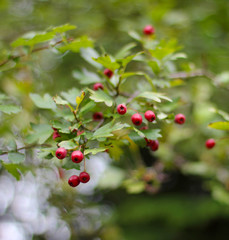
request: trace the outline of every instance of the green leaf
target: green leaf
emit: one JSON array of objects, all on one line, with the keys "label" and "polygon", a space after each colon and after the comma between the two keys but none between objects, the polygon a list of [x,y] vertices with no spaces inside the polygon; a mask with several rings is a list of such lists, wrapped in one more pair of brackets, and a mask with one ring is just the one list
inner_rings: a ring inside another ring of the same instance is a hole
[{"label": "green leaf", "polygon": [[6,63],[1,66],[0,67],[0,72],[6,71],[15,67],[16,66],[16,62],[14,60],[10,60],[6,62]]},{"label": "green leaf", "polygon": [[69,102],[74,105],[76,104],[76,100],[75,102],[76,96],[78,96],[80,94],[80,90],[76,89],[77,88],[73,88],[71,89],[66,92],[61,92],[61,96],[63,97]]},{"label": "green leaf", "polygon": [[95,139],[102,138],[106,138],[114,135],[111,133],[114,131],[117,131],[122,129],[126,127],[130,127],[130,125],[121,123],[119,122],[114,124],[114,122],[112,121],[108,123],[102,127],[96,130],[93,135],[92,140]]},{"label": "green leaf", "polygon": [[120,51],[116,54],[115,58],[118,59],[120,59],[125,57],[129,55],[130,54],[130,50],[138,45],[135,43],[130,43],[128,44],[119,50]]},{"label": "green leaf", "polygon": [[20,180],[22,172],[23,173],[25,173],[28,169],[24,166],[20,164],[14,164],[10,163],[10,164],[2,162],[1,163],[5,170],[7,170],[10,174],[16,178],[16,180]]},{"label": "green leaf", "polygon": [[96,105],[93,101],[89,100],[91,101],[89,102],[82,107],[81,106],[80,113],[81,115],[86,113],[92,110]]},{"label": "green leaf", "polygon": [[101,56],[97,58],[93,58],[94,60],[95,61],[99,63],[106,68],[111,69],[109,70],[114,71],[120,67],[120,65],[116,62],[111,60],[110,56],[108,55],[103,55],[105,56]]},{"label": "green leaf", "polygon": [[93,83],[100,82],[101,80],[99,76],[93,72],[91,72],[84,68],[82,71],[83,72],[77,71],[73,71],[73,77],[78,80],[79,80],[79,82],[83,85],[88,85]]},{"label": "green leaf", "polygon": [[76,26],[68,24],[64,24],[66,25],[63,25],[52,28],[52,31],[55,33],[63,33],[70,30],[76,29]]},{"label": "green leaf", "polygon": [[142,131],[147,139],[153,140],[157,140],[159,138],[163,136],[160,134],[160,132],[162,130],[158,129],[148,129],[143,131]]},{"label": "green leaf", "polygon": [[32,100],[37,107],[43,109],[55,109],[56,107],[56,105],[53,100],[51,96],[48,94],[47,93],[42,97],[39,95],[34,93],[30,93],[29,95]]},{"label": "green leaf", "polygon": [[91,48],[82,48],[81,50],[80,48],[80,53],[82,58],[93,66],[97,69],[101,69],[103,68],[101,64],[98,63],[93,60],[94,58],[98,58],[99,56],[99,55],[95,49]]},{"label": "green leaf", "polygon": [[86,36],[83,36],[81,37],[77,39],[76,39],[70,43],[67,44],[63,46],[58,48],[59,51],[64,52],[69,51],[67,50],[77,53],[79,52],[81,48],[93,47],[93,41],[91,40]]},{"label": "green leaf", "polygon": [[79,164],[72,162],[71,158],[69,156],[67,159],[66,157],[63,161],[62,159],[62,168],[67,169],[65,170],[74,169],[80,170],[80,164]]},{"label": "green leaf", "polygon": [[229,131],[229,122],[213,122],[215,123],[210,123],[208,126],[215,129],[221,130],[225,130]]},{"label": "green leaf", "polygon": [[162,99],[172,102],[172,100],[166,96],[165,96],[161,93],[151,92],[145,91],[147,92],[143,92],[139,94],[136,98],[140,98],[139,97],[150,99],[153,100],[157,102],[161,102],[161,98]]},{"label": "green leaf", "polygon": [[124,182],[123,184],[126,189],[128,193],[133,194],[137,194],[143,192],[145,188],[145,183],[143,181],[139,181],[134,179],[129,179],[125,181]]},{"label": "green leaf", "polygon": [[90,154],[94,155],[100,152],[104,152],[107,148],[96,148],[92,149],[87,149],[84,151],[84,155],[86,155]]},{"label": "green leaf", "polygon": [[53,120],[52,122],[51,120],[52,127],[58,129],[58,131],[64,133],[68,133],[66,134],[70,133],[69,127],[71,127],[71,123],[67,121],[63,121],[63,120],[61,121],[57,120]]},{"label": "green leaf", "polygon": [[138,41],[142,40],[141,39],[141,37],[137,32],[133,31],[130,31],[128,32],[129,36],[130,36],[134,39]]},{"label": "green leaf", "polygon": [[25,155],[21,153],[15,152],[10,152],[8,155],[8,160],[9,158],[10,162],[15,164],[24,162],[25,160]]},{"label": "green leaf", "polygon": [[30,32],[15,40],[12,44],[11,43],[12,47],[25,46],[32,46],[39,43],[45,42],[54,38],[55,36],[55,32]]},{"label": "green leaf", "polygon": [[158,62],[159,61],[153,60],[155,61],[151,60],[153,61],[149,61],[148,64],[151,68],[154,73],[154,74],[158,75],[160,72],[161,71],[160,66]]},{"label": "green leaf", "polygon": [[229,113],[225,112],[221,110],[219,110],[215,108],[213,108],[209,109],[213,112],[214,112],[220,115],[225,119],[223,120],[229,121]]},{"label": "green leaf", "polygon": [[133,132],[132,130],[128,135],[131,140],[136,144],[141,147],[145,147],[146,146],[146,142],[144,138],[144,133],[142,137],[142,135],[139,135],[140,130],[139,132],[135,131],[135,128]]},{"label": "green leaf", "polygon": [[59,146],[64,148],[68,150],[76,148],[78,145],[73,141],[75,140],[70,139],[72,140],[69,140],[63,141],[59,143]]},{"label": "green leaf", "polygon": [[90,89],[88,89],[91,95],[90,98],[91,99],[95,102],[104,102],[107,106],[111,107],[113,104],[113,99],[107,94],[102,90],[100,88],[98,91],[94,91]]},{"label": "green leaf", "polygon": [[40,124],[38,125],[31,123],[31,126],[34,132],[34,133],[27,136],[26,139],[27,143],[31,143],[38,142],[38,144],[42,144],[52,135],[53,131],[50,125],[44,124]]},{"label": "green leaf", "polygon": [[116,61],[122,65],[122,67],[126,67],[126,65],[130,62],[137,56],[138,56],[144,52],[139,52],[139,53],[129,56],[126,57],[122,59],[119,59]]},{"label": "green leaf", "polygon": [[54,97],[53,98],[54,102],[58,105],[69,105],[69,103],[65,100],[63,100],[60,96],[56,96]]},{"label": "green leaf", "polygon": [[0,112],[3,112],[7,114],[13,114],[11,113],[15,114],[20,112],[21,111],[21,107],[20,106],[12,105],[0,105]]}]

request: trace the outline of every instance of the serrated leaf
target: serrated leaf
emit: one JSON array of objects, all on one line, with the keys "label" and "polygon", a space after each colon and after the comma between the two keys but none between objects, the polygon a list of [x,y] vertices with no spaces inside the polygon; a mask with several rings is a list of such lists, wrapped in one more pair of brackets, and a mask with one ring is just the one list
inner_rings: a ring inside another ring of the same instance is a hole
[{"label": "serrated leaf", "polygon": [[38,144],[42,144],[52,135],[53,131],[50,125],[44,124],[37,124],[39,125],[33,124],[31,122],[31,126],[34,132],[34,133],[27,136],[26,139],[27,143],[31,143],[38,142]]},{"label": "serrated leaf", "polygon": [[92,139],[105,138],[112,136],[113,136],[112,132],[120,130],[126,127],[130,127],[130,125],[121,123],[119,122],[114,124],[114,122],[112,121],[108,123],[94,132]]},{"label": "serrated leaf", "polygon": [[11,152],[9,153],[8,154],[8,158],[10,161],[10,162],[15,164],[24,162],[25,160],[25,155],[21,153],[15,152]]},{"label": "serrated leaf", "polygon": [[225,130],[229,131],[229,122],[213,122],[215,123],[210,123],[208,126],[215,129],[221,130]]},{"label": "serrated leaf", "polygon": [[105,56],[101,56],[97,58],[93,58],[93,60],[99,63],[106,68],[111,69],[109,70],[114,71],[120,67],[120,65],[116,62],[111,60],[110,56],[108,55],[103,55]]},{"label": "serrated leaf", "polygon": [[162,130],[158,129],[148,129],[143,131],[142,131],[147,139],[153,140],[157,140],[159,138],[163,136],[160,134],[160,132]]},{"label": "serrated leaf", "polygon": [[75,102],[76,96],[78,96],[80,94],[80,90],[76,89],[77,88],[73,88],[71,89],[66,92],[61,92],[61,96],[63,97],[69,102],[74,105],[76,104],[76,100]]},{"label": "serrated leaf", "polygon": [[11,113],[15,114],[20,112],[21,111],[21,107],[20,106],[12,105],[0,105],[0,112],[3,112],[7,114],[13,114]]},{"label": "serrated leaf", "polygon": [[100,89],[96,91],[94,91],[90,89],[89,90],[89,91],[91,95],[90,94],[90,99],[91,99],[95,102],[104,102],[107,106],[111,107],[113,104],[113,99],[107,94],[102,90]]},{"label": "serrated leaf", "polygon": [[165,96],[161,93],[151,92],[145,91],[147,92],[143,92],[139,94],[136,98],[140,98],[139,97],[150,99],[153,100],[157,102],[161,102],[161,98],[162,99],[172,102],[172,100],[166,96]]},{"label": "serrated leaf", "polygon": [[21,176],[21,173],[25,173],[28,169],[24,166],[23,165],[15,164],[9,163],[11,164],[5,163],[1,161],[1,163],[5,170],[7,170],[10,174],[16,178],[16,180],[20,180]]},{"label": "serrated leaf", "polygon": [[92,110],[96,105],[93,101],[91,101],[89,102],[82,107],[81,106],[80,113],[80,114],[84,114]]},{"label": "serrated leaf", "polygon": [[71,30],[76,29],[76,26],[68,24],[64,24],[66,25],[63,25],[52,28],[52,31],[55,33],[61,33]]},{"label": "serrated leaf", "polygon": [[77,53],[79,52],[81,48],[93,47],[93,41],[91,40],[86,36],[83,36],[63,46],[58,48],[58,50],[62,52],[71,51]]},{"label": "serrated leaf", "polygon": [[84,151],[84,155],[86,155],[90,154],[94,155],[100,152],[104,152],[107,148],[96,148],[92,149],[87,149]]},{"label": "serrated leaf", "polygon": [[141,147],[145,147],[146,145],[146,141],[145,141],[144,137],[140,136],[136,131],[131,131],[128,135],[131,140],[136,144]]},{"label": "serrated leaf", "polygon": [[30,32],[15,40],[12,44],[11,43],[12,47],[25,46],[32,46],[39,43],[45,42],[54,38],[55,36],[55,32]]},{"label": "serrated leaf", "polygon": [[29,94],[29,95],[32,100],[37,107],[43,109],[54,109],[56,108],[56,104],[54,102],[52,98],[49,94],[46,93],[43,97],[38,94],[32,93]]},{"label": "serrated leaf", "polygon": [[142,54],[144,52],[139,52],[139,53],[129,56],[126,57],[122,59],[119,59],[116,61],[122,65],[122,67],[126,67],[126,65],[130,62],[136,57]]},{"label": "serrated leaf", "polygon": [[72,110],[70,111],[74,111],[74,109],[69,102],[63,99],[59,96],[54,96],[56,97],[53,97],[54,102],[58,105],[63,105],[67,106]]},{"label": "serrated leaf", "polygon": [[70,139],[72,140],[69,140],[63,141],[59,143],[59,146],[64,148],[68,150],[76,148],[78,145],[73,141],[75,140]]}]

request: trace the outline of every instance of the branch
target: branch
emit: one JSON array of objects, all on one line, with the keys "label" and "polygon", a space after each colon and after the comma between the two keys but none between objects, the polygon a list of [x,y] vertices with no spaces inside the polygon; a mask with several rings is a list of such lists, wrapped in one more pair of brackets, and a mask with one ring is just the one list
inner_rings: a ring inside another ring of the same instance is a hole
[{"label": "branch", "polygon": [[[27,56],[27,54],[23,53],[18,55],[13,55],[11,56],[7,59],[1,62],[0,63],[0,67],[8,63],[9,61],[17,59],[17,58],[21,58]],[[54,44],[52,45],[48,45],[34,49],[30,52],[32,53],[40,51],[47,49],[51,48],[49,47],[54,47],[59,44],[64,42],[66,40],[61,40],[59,41],[58,41]],[[68,40],[66,41],[70,42],[74,40],[73,38],[66,39]]]},{"label": "branch", "polygon": [[[51,145],[49,144],[29,144],[31,145],[27,145],[23,147],[16,149],[16,151],[19,151],[25,149],[30,149],[36,147],[51,147]],[[3,152],[1,153],[0,154],[1,155],[6,155],[10,152]]]},{"label": "branch", "polygon": [[199,77],[203,76],[201,77],[206,77],[210,79],[213,79],[213,81],[215,77],[214,76],[211,72],[203,70],[196,70],[198,71],[188,73],[186,72],[180,72],[174,73],[169,76],[170,79],[179,78],[188,78]]}]

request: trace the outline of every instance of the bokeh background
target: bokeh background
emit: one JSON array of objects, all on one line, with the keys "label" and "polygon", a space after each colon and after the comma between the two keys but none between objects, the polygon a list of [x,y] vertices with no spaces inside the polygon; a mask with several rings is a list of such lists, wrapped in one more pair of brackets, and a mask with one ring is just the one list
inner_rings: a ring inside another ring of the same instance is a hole
[{"label": "bokeh background", "polygon": [[[92,173],[93,182],[72,192],[59,178],[59,174],[55,166],[51,167],[43,166],[41,161],[32,155],[27,161],[33,161],[35,166],[32,172],[27,174],[18,182],[11,176],[2,170],[0,177],[0,240],[40,240],[44,239],[53,240],[77,239],[84,240],[119,240],[152,239],[159,240],[204,239],[228,239],[229,229],[229,157],[228,140],[217,142],[218,147],[210,152],[204,148],[204,141],[209,137],[222,138],[226,137],[226,133],[206,128],[209,122],[222,119],[212,109],[218,109],[229,112],[228,84],[229,80],[229,0],[223,0],[76,0],[0,0],[0,37],[1,59],[5,59],[11,42],[22,34],[31,31],[41,31],[50,27],[69,23],[77,26],[77,30],[71,33],[76,36],[87,35],[94,39],[97,49],[103,48],[113,55],[124,45],[132,41],[127,31],[134,30],[140,33],[146,24],[151,24],[155,27],[157,36],[161,39],[176,39],[189,58],[184,63],[187,68],[198,68],[208,70],[215,75],[215,80],[201,77],[188,79],[185,86],[179,87],[171,94],[183,97],[184,103],[179,110],[185,113],[188,120],[184,130],[169,127],[165,129],[160,150],[154,156],[142,148],[140,154],[146,167],[153,166],[157,174],[166,175],[167,181],[157,190],[153,189],[132,195],[133,189],[126,190],[120,183],[124,176],[126,167],[135,157],[127,149],[120,162],[112,163],[105,153],[92,158],[88,168]],[[23,114],[13,117],[1,118],[0,134],[8,141],[13,133],[19,129],[26,134],[29,122],[44,121],[35,108],[28,96],[31,91],[42,94],[48,92],[53,95],[65,90],[80,86],[72,74],[74,70],[80,70],[86,63],[78,55],[72,53],[60,56],[50,51],[41,51],[26,67],[0,74],[0,91],[18,100],[24,109]],[[6,141],[1,139],[0,144]]]}]

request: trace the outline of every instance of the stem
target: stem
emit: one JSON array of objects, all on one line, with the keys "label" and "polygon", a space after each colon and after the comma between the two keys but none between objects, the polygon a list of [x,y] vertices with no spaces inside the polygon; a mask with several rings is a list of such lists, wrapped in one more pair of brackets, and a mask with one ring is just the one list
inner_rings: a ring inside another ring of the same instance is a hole
[{"label": "stem", "polygon": [[[36,147],[53,147],[49,144],[29,144],[31,145],[27,145],[23,147],[16,149],[16,151],[19,151],[25,149],[30,149]],[[1,153],[0,154],[1,155],[7,155],[9,152],[3,152]],[[10,152],[14,152],[15,151],[10,151]]]},{"label": "stem", "polygon": [[199,69],[201,70],[198,70],[194,72],[186,73],[188,72],[180,72],[174,73],[169,76],[169,78],[173,79],[176,78],[189,78],[198,77],[199,75],[199,77],[203,76],[201,77],[206,77],[210,79],[213,79],[214,81],[214,75],[208,71],[203,70]]},{"label": "stem", "polygon": [[[18,55],[13,55],[11,56],[7,59],[1,62],[0,61],[0,66],[2,66],[8,63],[9,61],[14,60],[18,58],[21,58],[27,56],[27,54],[23,53]],[[33,53],[47,49],[51,48],[49,47],[51,46],[49,45],[45,45],[47,46],[40,47],[35,49],[30,52],[31,53]],[[59,44],[65,42],[64,40],[59,40],[61,41],[57,41],[55,44],[54,43],[51,47],[54,47]],[[69,38],[68,40],[67,38],[68,42],[70,42],[74,40],[73,38]]]}]

